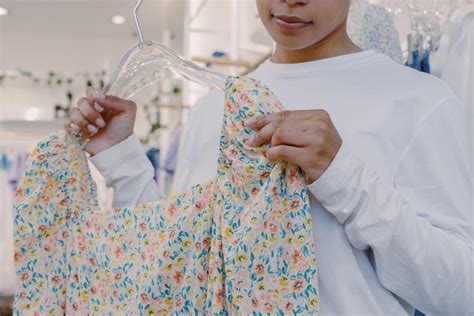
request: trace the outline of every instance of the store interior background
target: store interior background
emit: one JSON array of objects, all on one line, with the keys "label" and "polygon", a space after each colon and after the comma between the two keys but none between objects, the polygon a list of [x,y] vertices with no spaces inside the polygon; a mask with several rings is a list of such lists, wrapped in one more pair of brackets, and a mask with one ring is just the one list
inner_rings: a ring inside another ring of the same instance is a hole
[{"label": "store interior background", "polygon": [[[101,83],[106,83],[126,49],[138,41],[131,14],[136,0],[0,0],[0,7],[8,9],[8,14],[0,15],[0,153],[28,153],[36,142],[54,130],[61,129],[64,123],[62,108],[75,105],[89,84],[99,87]],[[145,0],[139,15],[145,39],[159,41],[171,47],[187,58],[220,72],[237,75],[247,73],[268,57],[273,47],[272,39],[266,34],[258,18],[254,0]],[[171,77],[159,84],[143,91],[133,98],[139,106],[136,133],[143,139],[145,151],[151,148],[160,148],[160,159],[164,159],[174,137],[176,130],[184,127],[194,102],[208,90],[204,87]],[[399,32],[402,48],[407,58],[407,35],[416,31],[413,27],[413,13],[429,16],[439,29],[440,36],[450,10],[459,3],[455,0],[420,0],[416,1],[375,0],[370,2],[384,6],[393,15]],[[0,296],[10,296],[14,288],[14,269],[12,259],[12,179],[14,171],[0,168]],[[173,191],[173,172],[159,170],[159,190],[166,194]],[[102,178],[93,170],[98,186],[102,208],[110,207],[111,191],[106,189]],[[112,20],[114,16],[117,21],[122,23],[114,24]],[[124,22],[116,15],[124,17]]]}]

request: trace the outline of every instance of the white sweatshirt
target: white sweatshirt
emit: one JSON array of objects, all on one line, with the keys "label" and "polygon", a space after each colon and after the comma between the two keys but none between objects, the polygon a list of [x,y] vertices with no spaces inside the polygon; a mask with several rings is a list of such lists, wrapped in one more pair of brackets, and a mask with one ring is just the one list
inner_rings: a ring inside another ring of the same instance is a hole
[{"label": "white sweatshirt", "polygon": [[[335,159],[321,178],[309,186],[319,268],[321,315],[405,315],[413,313],[413,308],[435,315],[463,315],[473,313],[473,229],[472,182],[468,165],[464,128],[458,101],[445,84],[436,78],[399,65],[383,55],[370,51],[299,64],[276,64],[268,61],[250,75],[267,84],[288,110],[323,108],[328,111],[343,140],[343,144]],[[211,92],[193,108],[179,167],[178,189],[183,189],[215,177],[224,97],[222,92]],[[153,171],[135,135],[91,159],[115,190],[115,207],[159,199],[153,180]]]}]

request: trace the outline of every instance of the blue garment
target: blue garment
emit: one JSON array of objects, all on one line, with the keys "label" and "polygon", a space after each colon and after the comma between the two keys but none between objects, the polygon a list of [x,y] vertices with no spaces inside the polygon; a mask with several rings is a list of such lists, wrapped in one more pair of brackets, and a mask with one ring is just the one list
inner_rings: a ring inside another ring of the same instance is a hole
[{"label": "blue garment", "polygon": [[154,179],[158,184],[158,177],[160,166],[160,149],[156,148],[150,148],[146,153],[146,155],[150,161],[153,166],[155,171]]},{"label": "blue garment", "polygon": [[171,142],[166,155],[163,166],[164,170],[169,174],[167,175],[173,175],[176,169],[178,155],[180,140],[181,133],[181,129],[177,128],[174,132],[174,133],[171,139]]}]

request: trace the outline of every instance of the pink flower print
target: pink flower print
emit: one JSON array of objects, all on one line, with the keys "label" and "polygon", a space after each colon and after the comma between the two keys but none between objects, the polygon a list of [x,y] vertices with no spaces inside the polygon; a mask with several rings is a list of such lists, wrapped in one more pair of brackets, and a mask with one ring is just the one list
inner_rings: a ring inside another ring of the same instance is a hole
[{"label": "pink flower print", "polygon": [[234,147],[230,147],[227,152],[227,156],[230,158],[234,159],[237,158],[239,153],[238,152]]},{"label": "pink flower print", "polygon": [[39,233],[43,234],[45,231],[46,231],[47,227],[46,225],[40,225],[37,229]]},{"label": "pink flower print", "polygon": [[266,180],[269,177],[270,173],[270,171],[268,170],[263,171],[260,175],[260,179],[262,180]]},{"label": "pink flower print", "polygon": [[170,231],[169,236],[168,234],[169,239],[173,239],[174,238],[176,234],[176,230],[174,229]]},{"label": "pink flower print", "polygon": [[118,246],[117,246],[114,251],[115,258],[117,258],[117,259],[121,257],[123,253],[123,251],[122,247]]},{"label": "pink flower print", "polygon": [[163,253],[163,257],[166,258],[168,258],[170,255],[171,254],[169,250],[165,250]]},{"label": "pink flower print", "polygon": [[244,93],[245,94],[241,94],[240,98],[242,103],[247,103],[247,102],[249,99],[248,95]]},{"label": "pink flower print", "polygon": [[232,103],[229,101],[227,101],[225,105],[226,108],[228,112],[233,113],[235,113],[235,110]]},{"label": "pink flower print", "polygon": [[183,304],[183,300],[180,296],[176,301],[176,307],[179,307]]},{"label": "pink flower print", "polygon": [[297,175],[298,173],[296,168],[291,168],[288,175],[288,180],[291,184],[295,184]]},{"label": "pink flower print", "polygon": [[96,264],[93,258],[89,258],[88,260],[91,266],[95,267],[96,265]]},{"label": "pink flower print", "polygon": [[26,292],[20,292],[20,297],[21,299],[25,299],[27,296]]},{"label": "pink flower print", "polygon": [[288,301],[287,301],[284,306],[284,310],[287,312],[293,312],[294,306],[294,304],[292,302]]},{"label": "pink flower print", "polygon": [[273,313],[274,309],[273,305],[272,304],[267,302],[268,303],[265,303],[264,307],[264,311],[267,313]]},{"label": "pink flower print", "polygon": [[25,283],[29,281],[30,277],[30,272],[28,271],[24,271],[26,272],[21,273],[20,278],[23,283]]},{"label": "pink flower print", "polygon": [[47,195],[43,195],[42,197],[41,195],[40,202],[44,203],[48,203],[50,201],[50,197]]},{"label": "pink flower print", "polygon": [[73,276],[73,280],[75,284],[79,284],[79,278],[77,273],[76,272]]},{"label": "pink flower print", "polygon": [[115,224],[112,222],[110,222],[107,227],[107,228],[109,232],[113,231]]},{"label": "pink flower print", "polygon": [[264,275],[265,273],[265,265],[263,263],[259,262],[257,262],[254,267],[254,271],[259,275]]},{"label": "pink flower print", "polygon": [[86,248],[84,243],[80,242],[79,241],[78,246],[79,251],[83,252],[85,249]]},{"label": "pink flower print", "polygon": [[145,261],[147,257],[146,253],[144,252],[142,252],[141,255],[141,259]]},{"label": "pink flower print", "polygon": [[167,209],[170,216],[173,216],[177,210],[176,204],[173,204],[169,205],[168,209]]},{"label": "pink flower print", "polygon": [[210,237],[206,237],[203,242],[203,247],[205,248],[209,248],[210,246]]},{"label": "pink flower print", "polygon": [[41,154],[37,156],[37,161],[40,162],[44,161],[46,157],[44,154]]},{"label": "pink flower print", "polygon": [[195,247],[195,251],[200,252],[202,248],[202,245],[200,241],[196,241],[198,242],[195,242],[194,249]]},{"label": "pink flower print", "polygon": [[290,222],[287,222],[286,228],[287,230],[291,230],[293,226],[294,225]]},{"label": "pink flower print", "polygon": [[254,296],[251,300],[251,304],[254,309],[258,309],[259,307],[259,303],[260,303],[258,299]]},{"label": "pink flower print", "polygon": [[141,293],[140,297],[143,304],[144,303],[148,303],[150,301],[147,293]]},{"label": "pink flower print", "polygon": [[203,273],[199,273],[198,272],[197,277],[199,283],[203,283],[205,281],[205,277]]},{"label": "pink flower print", "polygon": [[22,262],[23,256],[20,252],[15,252],[14,255],[14,261],[17,262]]},{"label": "pink flower print", "polygon": [[92,286],[91,289],[91,293],[94,295],[98,294],[97,293],[97,288],[94,286]]},{"label": "pink flower print", "polygon": [[22,199],[24,195],[24,189],[21,187],[19,187],[16,193],[16,197],[17,201],[18,199]]},{"label": "pink flower print", "polygon": [[55,275],[52,279],[52,283],[55,285],[57,285],[61,282],[61,278],[60,277],[56,275],[56,277]]},{"label": "pink flower print", "polygon": [[149,257],[149,262],[153,262],[151,263],[155,262],[156,258],[157,257],[153,254],[150,254]]},{"label": "pink flower print", "polygon": [[292,252],[294,253],[290,256],[292,256],[293,262],[295,265],[304,260],[304,257],[301,252],[297,249],[296,249]]},{"label": "pink flower print", "polygon": [[175,280],[178,285],[182,283],[183,277],[182,272],[178,271],[176,271],[175,275],[173,277],[174,281]]},{"label": "pink flower print", "polygon": [[250,192],[253,197],[257,196],[258,192],[259,194],[259,189],[258,187],[254,187],[250,190],[252,191]]},{"label": "pink flower print", "polygon": [[147,224],[142,222],[142,223],[139,224],[139,228],[141,232],[146,232],[147,228]]},{"label": "pink flower print", "polygon": [[104,290],[102,290],[101,292],[101,296],[104,300],[105,299],[108,297],[108,293]]},{"label": "pink flower print", "polygon": [[195,205],[196,209],[199,211],[203,209],[205,205],[205,201],[201,200],[199,200]]},{"label": "pink flower print", "polygon": [[75,302],[72,304],[73,308],[74,311],[78,311],[79,309],[79,305]]},{"label": "pink flower print", "polygon": [[293,198],[290,203],[290,209],[293,211],[298,211],[300,209],[301,203],[301,199],[297,198]]},{"label": "pink flower print", "polygon": [[276,224],[272,223],[269,225],[269,228],[270,232],[275,233],[277,232],[278,228],[278,226]]},{"label": "pink flower print", "polygon": [[300,279],[295,280],[293,284],[293,291],[296,291],[294,292],[299,293],[303,291],[306,286],[306,283],[304,279],[298,278]]},{"label": "pink flower print", "polygon": [[123,277],[123,273],[121,272],[117,272],[114,277],[115,280],[117,281],[121,281],[122,277]]},{"label": "pink flower print", "polygon": [[222,303],[223,295],[223,289],[221,288],[219,288],[214,295],[214,298],[217,304],[221,304]]},{"label": "pink flower print", "polygon": [[236,277],[236,281],[235,284],[237,288],[243,289],[247,289],[250,285],[250,277],[249,272],[245,271],[242,271],[238,273]]}]

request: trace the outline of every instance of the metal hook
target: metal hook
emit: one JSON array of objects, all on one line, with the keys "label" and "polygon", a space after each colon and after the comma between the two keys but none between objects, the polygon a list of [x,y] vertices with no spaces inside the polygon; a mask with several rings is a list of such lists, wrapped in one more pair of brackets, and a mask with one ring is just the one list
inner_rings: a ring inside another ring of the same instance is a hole
[{"label": "metal hook", "polygon": [[143,48],[144,39],[142,33],[138,18],[138,11],[140,8],[142,4],[143,0],[138,0],[137,4],[134,9],[133,14],[134,19],[137,33],[139,37],[140,41],[140,48]]}]

